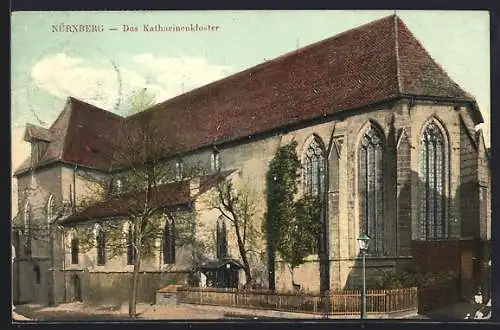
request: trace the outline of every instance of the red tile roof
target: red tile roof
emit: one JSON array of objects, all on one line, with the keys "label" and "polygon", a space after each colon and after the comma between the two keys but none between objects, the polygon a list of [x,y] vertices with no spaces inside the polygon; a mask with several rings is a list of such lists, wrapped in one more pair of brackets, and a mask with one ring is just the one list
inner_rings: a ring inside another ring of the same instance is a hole
[{"label": "red tile roof", "polygon": [[[39,161],[38,166],[60,161],[102,170],[108,170],[112,162],[112,154],[115,147],[116,138],[120,125],[124,118],[74,98],[70,97],[67,102],[65,108],[53,124],[47,131],[51,138],[51,141],[45,153]],[[16,170],[16,174],[20,174],[30,169],[31,163],[29,158]]]},{"label": "red tile roof", "polygon": [[[109,169],[112,164],[114,146],[129,143],[118,137],[120,132],[129,131],[125,127],[148,123],[159,141],[163,139],[166,156],[188,151],[273,130],[280,127],[366,106],[404,96],[436,98],[471,103],[478,123],[483,121],[474,99],[459,87],[431,57],[399,18],[393,15],[364,25],[310,45],[153,106],[149,109],[125,119],[70,97],[68,109],[56,121],[49,131],[57,137],[50,145],[41,163],[56,159],[100,169]],[[21,169],[29,168],[29,160]]]},{"label": "red tile roof", "polygon": [[[60,221],[63,224],[68,224],[85,221],[113,217],[128,216],[139,213],[143,210],[146,194],[145,190],[140,192],[133,192],[116,195],[102,201],[94,203],[73,215],[67,217]],[[216,186],[219,181],[227,177],[233,171],[225,171],[205,176],[200,179],[199,191],[191,193],[189,180],[174,182],[157,186],[156,190],[151,194],[150,203],[150,208],[163,207],[172,207],[185,205],[193,201],[201,194]]]},{"label": "red tile roof", "polygon": [[426,96],[431,96],[463,100],[473,100],[472,96],[460,88],[447,74],[439,64],[434,61],[421,44],[412,34],[402,21],[398,18],[397,23],[397,56],[400,81],[399,93],[407,95]]},{"label": "red tile roof", "polygon": [[246,137],[287,125],[373,104],[403,95],[425,96],[473,101],[472,97],[455,84],[429,55],[397,16],[390,16],[345,32],[295,51],[161,103],[135,116],[152,122],[160,132],[178,131],[183,133],[175,139],[176,144],[171,149],[172,153],[185,151],[226,141]]}]

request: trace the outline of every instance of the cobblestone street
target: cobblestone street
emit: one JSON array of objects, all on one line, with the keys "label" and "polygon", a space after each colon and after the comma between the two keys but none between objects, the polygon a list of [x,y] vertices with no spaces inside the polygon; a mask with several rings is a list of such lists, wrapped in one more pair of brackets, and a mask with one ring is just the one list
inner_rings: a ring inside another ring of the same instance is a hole
[{"label": "cobblestone street", "polygon": [[[128,315],[128,305],[125,304],[119,307],[113,306],[90,306],[79,303],[69,303],[53,307],[49,307],[33,304],[29,304],[16,306],[15,313],[21,317],[20,321],[26,320],[45,321],[68,321],[83,320],[87,321],[100,320],[129,320]],[[223,311],[205,310],[200,310],[193,308],[173,306],[162,306],[146,304],[137,304],[138,319],[151,319],[149,320],[160,319],[176,320],[185,319],[227,319]]]}]

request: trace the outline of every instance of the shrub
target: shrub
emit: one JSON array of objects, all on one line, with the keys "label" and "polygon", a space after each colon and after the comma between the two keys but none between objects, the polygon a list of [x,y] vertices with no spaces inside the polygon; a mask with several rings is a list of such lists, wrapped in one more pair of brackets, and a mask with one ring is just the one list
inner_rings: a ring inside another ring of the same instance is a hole
[{"label": "shrub", "polygon": [[392,289],[408,287],[424,287],[444,284],[456,281],[458,278],[456,272],[449,271],[445,272],[423,272],[415,269],[409,268],[395,271],[384,271],[379,278],[376,285],[373,289]]}]

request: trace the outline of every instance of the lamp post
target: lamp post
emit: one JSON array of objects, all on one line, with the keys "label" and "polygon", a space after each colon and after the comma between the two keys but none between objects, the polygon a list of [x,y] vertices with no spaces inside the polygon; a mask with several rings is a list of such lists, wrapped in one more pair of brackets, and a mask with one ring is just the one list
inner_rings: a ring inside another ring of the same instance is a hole
[{"label": "lamp post", "polygon": [[360,251],[362,255],[362,273],[363,285],[361,297],[361,319],[366,319],[366,263],[365,265],[366,254],[368,250],[368,246],[370,238],[367,235],[363,234],[358,238],[358,240]]}]

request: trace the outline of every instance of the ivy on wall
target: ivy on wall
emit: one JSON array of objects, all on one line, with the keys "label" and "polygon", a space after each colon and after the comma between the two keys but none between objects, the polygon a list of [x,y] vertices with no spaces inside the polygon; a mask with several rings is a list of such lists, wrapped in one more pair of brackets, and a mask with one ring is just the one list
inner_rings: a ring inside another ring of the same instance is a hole
[{"label": "ivy on wall", "polygon": [[297,142],[293,140],[290,144],[280,147],[270,164],[266,179],[267,187],[267,211],[265,219],[265,227],[268,236],[269,254],[278,252],[283,260],[289,264],[293,275],[293,269],[303,263],[305,258],[310,254],[311,248],[317,241],[320,228],[320,204],[318,198],[306,196],[296,200],[300,175],[301,163],[296,152]]}]

